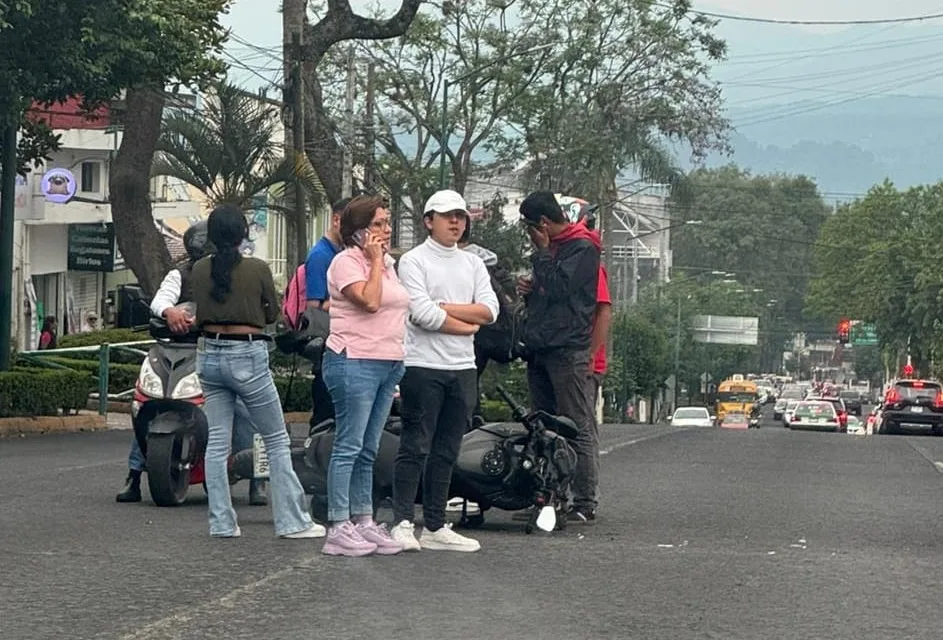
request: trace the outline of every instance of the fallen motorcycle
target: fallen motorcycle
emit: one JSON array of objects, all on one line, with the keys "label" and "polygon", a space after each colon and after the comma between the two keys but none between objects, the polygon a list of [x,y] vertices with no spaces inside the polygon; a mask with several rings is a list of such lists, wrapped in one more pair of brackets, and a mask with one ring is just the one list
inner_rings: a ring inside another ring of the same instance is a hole
[{"label": "fallen motorcycle", "polygon": [[[448,496],[478,503],[481,512],[470,516],[463,512],[462,525],[474,527],[483,524],[485,511],[494,508],[510,511],[534,509],[524,531],[563,529],[566,523],[566,492],[576,465],[576,453],[570,441],[578,435],[577,426],[567,417],[551,415],[543,411],[528,412],[499,386],[498,391],[511,408],[514,422],[484,424],[465,434],[453,474]],[[334,436],[333,420],[313,427],[303,447],[304,460],[300,450],[293,454],[295,469],[307,492],[312,494],[312,514],[323,523],[327,517],[327,473]],[[373,494],[375,507],[392,496],[394,460],[399,447],[400,421],[394,417],[386,424],[375,464]]]}]

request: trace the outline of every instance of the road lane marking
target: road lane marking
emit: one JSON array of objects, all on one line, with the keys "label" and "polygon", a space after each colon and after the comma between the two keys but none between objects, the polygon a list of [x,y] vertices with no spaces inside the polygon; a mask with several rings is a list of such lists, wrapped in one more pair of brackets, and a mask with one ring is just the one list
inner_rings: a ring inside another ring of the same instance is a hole
[{"label": "road lane marking", "polygon": [[676,428],[669,431],[660,432],[637,438],[627,441],[617,443],[600,450],[599,456],[607,455],[617,450],[642,442],[666,436],[674,433],[678,433],[690,430],[690,428]]},{"label": "road lane marking", "polygon": [[53,472],[59,473],[63,472],[76,471],[118,464],[127,461],[127,457],[120,458],[101,462],[70,466],[53,469]]},{"label": "road lane marking", "polygon": [[189,606],[127,634],[120,636],[121,640],[130,640],[179,637],[173,633],[179,633],[188,628],[189,623],[213,614],[218,614],[220,609],[233,609],[239,606],[241,598],[247,597],[251,600],[255,593],[273,582],[281,580],[296,571],[313,568],[322,555],[318,553],[290,567],[268,574],[257,580],[236,588],[217,598],[195,605]]},{"label": "road lane marking", "polygon": [[943,473],[943,462],[934,460],[934,456],[917,445],[909,439],[906,440],[907,444],[923,458],[933,466],[938,472]]}]

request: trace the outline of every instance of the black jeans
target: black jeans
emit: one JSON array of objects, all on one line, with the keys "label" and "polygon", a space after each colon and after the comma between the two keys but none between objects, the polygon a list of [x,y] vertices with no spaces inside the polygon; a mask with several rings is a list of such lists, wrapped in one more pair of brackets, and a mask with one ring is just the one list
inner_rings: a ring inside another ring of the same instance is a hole
[{"label": "black jeans", "polygon": [[573,443],[577,456],[577,464],[572,483],[573,504],[578,508],[595,509],[597,505],[599,454],[598,425],[595,418],[596,383],[590,370],[590,359],[588,351],[572,349],[556,349],[534,353],[528,362],[527,376],[533,409],[571,418],[579,429],[579,434]]},{"label": "black jeans", "polygon": [[402,422],[402,432],[394,469],[393,502],[394,522],[414,521],[414,505],[422,476],[422,500],[425,528],[434,532],[445,524],[445,512],[453,466],[457,458],[476,403],[477,389],[477,373],[475,369],[452,371],[408,366],[400,383]]},{"label": "black jeans", "polygon": [[322,373],[319,369],[314,375],[311,385],[312,407],[312,413],[309,424],[312,427],[335,417],[333,402],[332,398],[323,379]]}]

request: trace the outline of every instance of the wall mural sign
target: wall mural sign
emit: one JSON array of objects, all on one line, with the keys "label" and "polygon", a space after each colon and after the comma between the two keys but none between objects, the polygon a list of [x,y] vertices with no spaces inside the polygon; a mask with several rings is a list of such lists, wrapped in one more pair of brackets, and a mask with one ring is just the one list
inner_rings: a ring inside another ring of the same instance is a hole
[{"label": "wall mural sign", "polygon": [[61,168],[56,168],[48,171],[43,175],[40,187],[43,194],[48,201],[60,204],[65,204],[74,197],[77,187],[75,177],[69,170]]}]

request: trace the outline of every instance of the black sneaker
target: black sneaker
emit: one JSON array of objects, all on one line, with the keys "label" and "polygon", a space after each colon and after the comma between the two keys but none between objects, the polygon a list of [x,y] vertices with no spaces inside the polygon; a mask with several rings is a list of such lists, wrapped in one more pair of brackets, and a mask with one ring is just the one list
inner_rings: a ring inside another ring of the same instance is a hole
[{"label": "black sneaker", "polygon": [[567,524],[591,524],[595,522],[596,518],[596,510],[583,507],[572,506],[567,513]]}]

